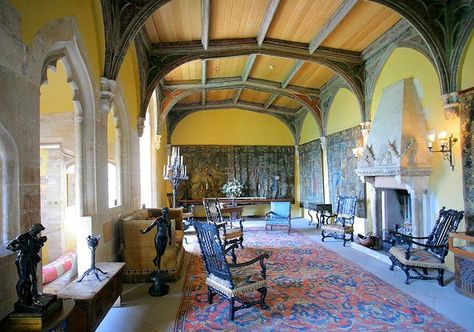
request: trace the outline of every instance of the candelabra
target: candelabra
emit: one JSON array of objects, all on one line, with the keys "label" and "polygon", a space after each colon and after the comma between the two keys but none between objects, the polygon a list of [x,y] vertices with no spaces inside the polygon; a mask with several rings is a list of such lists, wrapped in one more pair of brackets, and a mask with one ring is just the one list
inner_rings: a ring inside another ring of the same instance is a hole
[{"label": "candelabra", "polygon": [[164,180],[170,181],[172,187],[173,199],[173,208],[177,207],[176,206],[176,192],[181,181],[188,180],[188,177],[186,167],[183,163],[183,156],[180,155],[179,147],[172,147],[167,159],[167,164],[163,166],[163,176]]}]

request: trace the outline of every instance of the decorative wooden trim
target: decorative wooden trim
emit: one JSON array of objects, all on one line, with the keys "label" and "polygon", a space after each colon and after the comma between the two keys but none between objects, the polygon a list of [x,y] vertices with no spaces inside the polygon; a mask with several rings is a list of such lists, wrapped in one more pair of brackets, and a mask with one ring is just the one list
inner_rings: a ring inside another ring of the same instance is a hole
[{"label": "decorative wooden trim", "polygon": [[270,26],[279,4],[280,0],[271,0],[266,9],[265,15],[257,35],[257,42],[260,47],[262,45],[266,35]]},{"label": "decorative wooden trim", "polygon": [[201,83],[204,87],[205,86],[207,78],[207,61],[205,60],[201,60]]},{"label": "decorative wooden trim", "polygon": [[317,33],[309,44],[309,51],[311,55],[313,53],[327,37],[333,32],[336,27],[347,15],[352,9],[357,2],[357,0],[345,0],[338,8],[331,17],[324,25],[318,33]]}]

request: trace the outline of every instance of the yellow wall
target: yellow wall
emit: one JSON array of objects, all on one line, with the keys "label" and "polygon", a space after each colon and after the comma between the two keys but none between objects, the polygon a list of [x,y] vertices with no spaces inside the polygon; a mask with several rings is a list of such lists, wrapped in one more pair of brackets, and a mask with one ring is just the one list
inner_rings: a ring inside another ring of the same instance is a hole
[{"label": "yellow wall", "polygon": [[79,32],[88,54],[88,62],[91,66],[92,71],[96,77],[101,77],[104,65],[105,48],[104,37],[104,27],[100,2],[99,0],[85,0],[81,1],[71,0],[10,0],[11,5],[21,14],[21,29],[23,42],[28,45],[30,44],[39,30],[49,21],[64,17],[71,16],[75,16],[79,28]]},{"label": "yellow wall", "polygon": [[294,145],[294,141],[291,133],[287,126],[272,116],[249,111],[233,109],[227,110],[216,110],[197,112],[191,114],[183,119],[177,126],[173,133],[171,140],[173,145],[196,145],[200,144],[217,145]]},{"label": "yellow wall", "polygon": [[340,88],[336,94],[330,107],[328,115],[327,134],[331,134],[350,128],[357,126],[361,121],[361,113],[359,104],[355,95],[349,90],[345,88]]},{"label": "yellow wall", "polygon": [[460,63],[461,68],[460,72],[461,90],[469,88],[474,86],[474,30],[471,34],[470,39],[466,46],[462,59],[461,64]]},{"label": "yellow wall", "polygon": [[136,54],[135,44],[132,43],[125,57],[118,75],[118,79],[120,80],[123,90],[124,98],[126,104],[130,127],[131,128],[136,130],[137,120],[139,114],[140,96],[140,84],[138,70],[138,66]]},{"label": "yellow wall", "polygon": [[320,137],[321,135],[319,127],[313,115],[308,112],[308,113],[305,117],[302,128],[300,141],[299,144],[303,144],[314,140]]},{"label": "yellow wall", "polygon": [[40,112],[43,114],[69,112],[73,112],[73,102],[72,104],[73,93],[71,88],[67,81],[67,74],[64,65],[62,61],[58,61],[56,71],[48,69],[47,74],[47,83],[40,86],[40,91],[41,95],[40,100]]}]

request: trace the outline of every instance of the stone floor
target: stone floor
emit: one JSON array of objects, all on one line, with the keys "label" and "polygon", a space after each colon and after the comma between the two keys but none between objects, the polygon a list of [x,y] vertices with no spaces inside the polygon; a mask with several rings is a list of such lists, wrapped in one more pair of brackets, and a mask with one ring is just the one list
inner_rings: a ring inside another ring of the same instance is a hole
[{"label": "stone floor", "polygon": [[[404,285],[405,275],[398,267],[393,272],[388,269],[388,264],[365,253],[350,247],[343,247],[341,241],[326,239],[323,245],[327,247],[362,267],[393,286],[414,297],[468,330],[474,332],[474,300],[459,294],[454,287],[453,275],[449,272],[445,277],[447,285],[443,287],[438,286],[437,281],[412,281],[410,285]],[[184,277],[178,281],[170,284],[170,291],[168,295],[159,298],[149,296],[147,292],[150,284],[125,284],[121,307],[112,308],[99,327],[97,331],[101,332],[138,331],[172,331],[180,302]],[[315,242],[321,243],[320,230],[308,225],[308,221],[301,218],[291,220],[294,228],[311,237]],[[247,220],[244,227],[254,227],[263,225],[262,220]],[[194,235],[187,235],[189,246],[196,240]],[[188,261],[184,261],[185,267]]]}]

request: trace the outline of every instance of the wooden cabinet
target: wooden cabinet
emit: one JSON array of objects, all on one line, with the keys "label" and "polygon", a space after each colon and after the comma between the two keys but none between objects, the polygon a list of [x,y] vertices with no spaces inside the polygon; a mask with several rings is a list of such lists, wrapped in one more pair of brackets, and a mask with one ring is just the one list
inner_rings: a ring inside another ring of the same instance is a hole
[{"label": "wooden cabinet", "polygon": [[455,254],[455,287],[457,291],[474,299],[474,235],[469,235],[463,232],[449,234],[449,250]]},{"label": "wooden cabinet", "polygon": [[68,319],[68,331],[95,331],[109,310],[121,294],[123,289],[123,272],[125,263],[113,263],[107,262],[105,263],[97,263],[96,266],[103,271],[108,273],[105,276],[101,275],[102,281],[97,280],[93,274],[89,275],[80,282],[77,282],[78,278],[72,282],[56,295],[60,298],[67,299],[72,298],[75,302],[75,306]]}]

